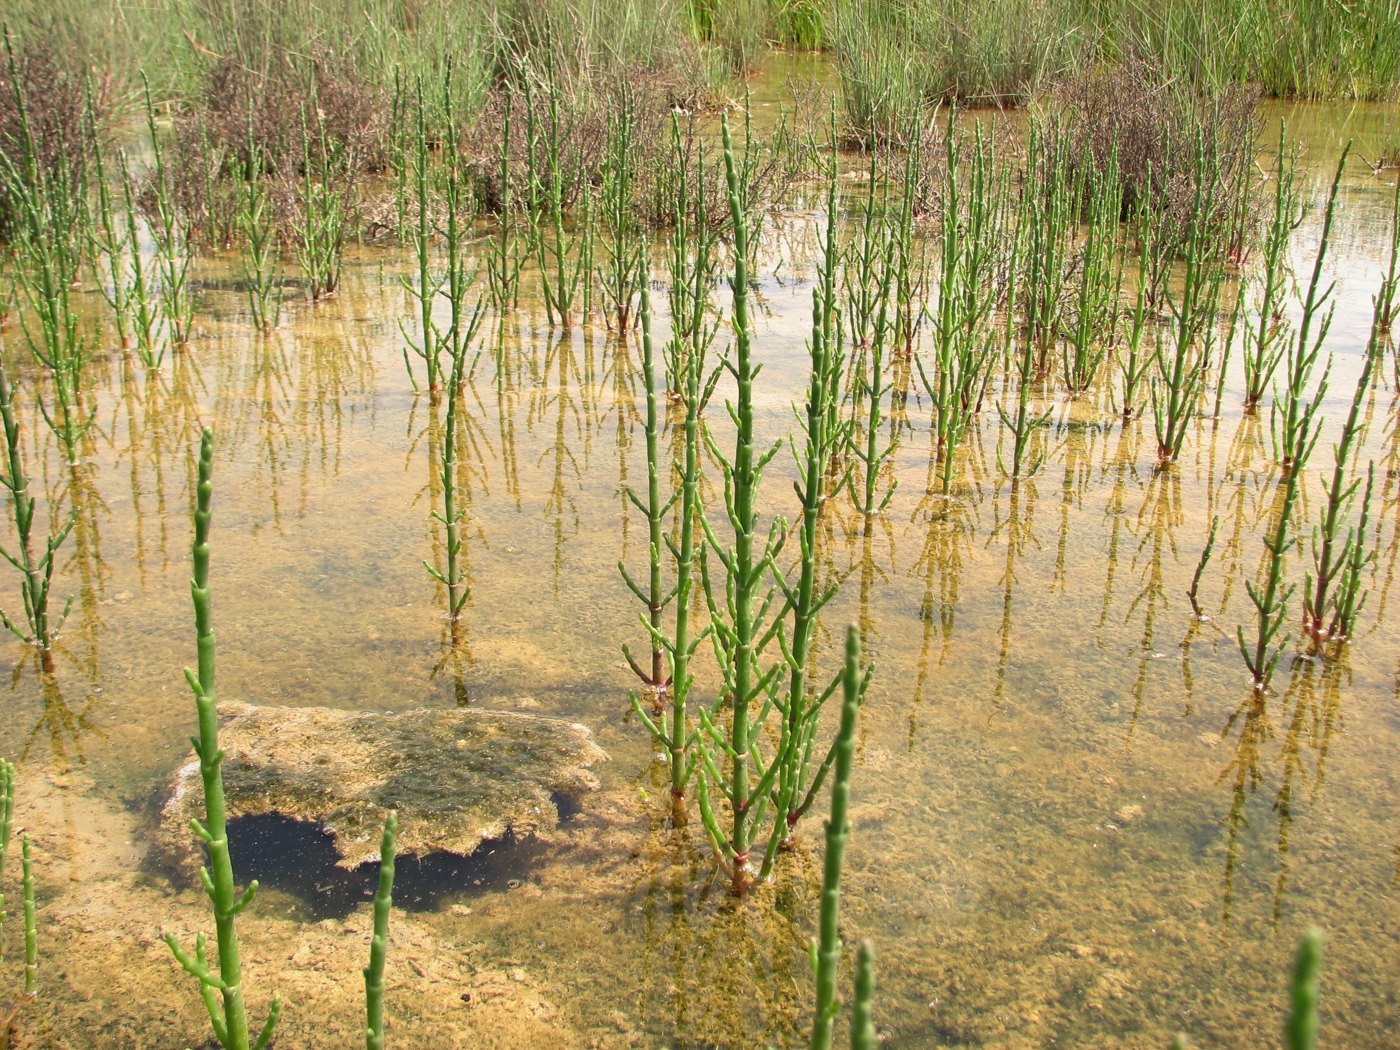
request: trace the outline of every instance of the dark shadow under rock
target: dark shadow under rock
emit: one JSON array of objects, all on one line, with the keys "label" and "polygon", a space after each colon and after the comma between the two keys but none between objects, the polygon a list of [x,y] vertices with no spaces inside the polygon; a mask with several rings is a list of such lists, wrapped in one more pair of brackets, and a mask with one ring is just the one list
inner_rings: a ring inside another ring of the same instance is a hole
[{"label": "dark shadow under rock", "polygon": [[[398,854],[402,858],[448,854],[470,858],[483,843],[548,836],[564,814],[577,812],[583,795],[599,786],[589,767],[607,757],[583,725],[531,714],[457,709],[372,713],[316,708],[280,708],[223,703],[220,709],[226,799],[229,819],[274,815],[317,827],[329,841],[338,867],[349,871],[376,862],[383,819],[391,808],[399,813]],[[201,859],[189,820],[204,818],[204,803],[198,760],[192,755],[169,780],[153,847],[158,864],[192,877]]]},{"label": "dark shadow under rock", "polygon": [[[236,819],[228,829],[237,882],[243,886],[256,879],[263,888],[288,894],[305,904],[306,917],[313,921],[345,917],[374,896],[378,880],[378,864],[370,861],[351,870],[341,866],[331,836],[318,825],[270,814]],[[547,847],[537,839],[518,840],[510,832],[504,838],[484,841],[470,857],[442,852],[397,858],[393,897],[395,907],[407,911],[433,911],[445,901],[507,886],[522,879]]]}]

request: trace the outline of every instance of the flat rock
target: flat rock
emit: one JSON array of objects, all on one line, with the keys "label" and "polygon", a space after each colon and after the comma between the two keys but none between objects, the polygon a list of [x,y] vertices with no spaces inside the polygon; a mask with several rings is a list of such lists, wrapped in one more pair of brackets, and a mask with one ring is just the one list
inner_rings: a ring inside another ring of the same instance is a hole
[{"label": "flat rock", "polygon": [[[230,819],[271,814],[320,825],[330,834],[342,868],[377,861],[383,820],[390,808],[399,811],[398,854],[422,856],[442,851],[468,857],[482,842],[513,834],[517,839],[549,832],[558,824],[558,797],[573,802],[599,785],[588,767],[607,758],[583,725],[528,713],[458,709],[377,713],[318,708],[261,707],[225,702],[219,706],[226,806]],[[204,817],[204,800],[197,756],[192,755],[169,779],[154,845],[158,861],[186,874],[198,867],[202,854],[189,822]]]}]

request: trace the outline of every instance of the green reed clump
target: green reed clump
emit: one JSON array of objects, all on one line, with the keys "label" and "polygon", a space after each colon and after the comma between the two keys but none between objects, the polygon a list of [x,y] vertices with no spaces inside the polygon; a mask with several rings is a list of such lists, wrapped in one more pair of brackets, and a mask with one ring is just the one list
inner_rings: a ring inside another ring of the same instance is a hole
[{"label": "green reed clump", "polygon": [[668,289],[672,334],[665,348],[668,393],[686,405],[688,418],[692,401],[686,391],[694,361],[703,364],[718,329],[718,320],[710,320],[708,310],[711,289],[715,282],[716,256],[714,238],[707,212],[707,173],[703,140],[696,143],[693,178],[678,115],[671,115],[674,198],[672,205],[672,227],[667,243]]},{"label": "green reed clump", "polygon": [[92,180],[97,190],[97,213],[92,218],[88,234],[97,269],[102,293],[112,311],[119,344],[124,351],[130,351],[135,345],[133,330],[135,324],[132,279],[129,262],[133,254],[139,255],[139,247],[132,234],[132,225],[118,215],[119,202],[106,165],[104,148],[98,127],[95,103],[89,86],[85,117],[93,164]]},{"label": "green reed clump", "polygon": [[434,318],[428,318],[428,330],[438,352],[446,352],[450,362],[442,453],[443,510],[432,513],[446,531],[445,570],[440,570],[424,561],[425,568],[447,591],[450,632],[454,647],[460,642],[460,620],[469,592],[461,559],[462,542],[461,527],[465,512],[457,503],[459,404],[466,373],[466,357],[470,342],[477,336],[484,317],[486,303],[479,297],[473,306],[467,301],[475,281],[475,271],[468,268],[466,242],[470,221],[471,200],[457,148],[457,134],[449,80],[444,92],[446,119],[446,182],[442,201],[445,214],[444,240],[446,272],[434,282],[435,292],[446,299],[448,310],[447,326],[441,327]]},{"label": "green reed clump", "polygon": [[30,482],[25,466],[11,388],[4,363],[0,358],[0,416],[3,420],[6,460],[0,483],[8,493],[17,544],[13,552],[0,547],[0,553],[19,573],[24,615],[22,620],[15,620],[0,610],[0,621],[20,640],[37,648],[45,669],[52,669],[52,645],[71,608],[74,599],[70,596],[57,618],[50,615],[49,601],[56,561],[55,556],[76,522],[76,512],[70,513],[60,526],[52,523],[43,541],[43,552],[36,555],[38,502],[30,491]]},{"label": "green reed clump", "polygon": [[1285,149],[1284,131],[1281,123],[1279,144],[1273,177],[1274,189],[1273,206],[1265,228],[1258,288],[1246,321],[1243,355],[1245,382],[1245,411],[1251,413],[1257,410],[1289,343],[1288,323],[1283,312],[1287,293],[1287,249],[1293,233],[1302,221],[1304,209],[1296,183],[1296,153]]},{"label": "green reed clump", "polygon": [[[783,664],[764,665],[764,650],[775,629],[767,620],[776,594],[768,582],[768,569],[782,545],[783,522],[773,522],[765,539],[759,533],[758,497],[763,469],[779,448],[776,444],[764,452],[756,448],[754,433],[754,383],[759,368],[753,356],[749,303],[749,237],[751,229],[745,198],[747,192],[732,143],[727,118],[721,118],[734,247],[731,286],[734,345],[722,364],[737,383],[737,399],[727,407],[736,427],[734,453],[726,457],[712,437],[708,438],[711,454],[720,462],[725,480],[726,519],[734,537],[728,546],[702,517],[707,543],[702,550],[702,574],[711,621],[711,637],[722,676],[726,708],[700,714],[698,791],[702,821],[713,845],[730,875],[732,892],[743,895],[756,877],[750,853],[761,836],[770,807],[770,792],[780,764],[762,759],[760,731],[770,708],[764,699]],[[722,826],[709,798],[712,783],[729,805],[729,827]],[[707,570],[711,553],[725,571],[723,583],[715,582]]]},{"label": "green reed clump", "polygon": [[1076,185],[1069,135],[1058,121],[1032,120],[1028,135],[1026,167],[1018,209],[1018,222],[1024,224],[1027,231],[1020,278],[1022,284],[1021,299],[1027,337],[1037,350],[1037,374],[1048,375],[1048,356],[1064,333],[1067,283],[1074,235],[1077,229],[1082,185]]},{"label": "green reed clump", "polygon": [[392,905],[397,829],[397,813],[391,810],[386,816],[381,839],[379,878],[373,908],[373,930],[369,965],[363,969],[366,1005],[366,1050],[383,1050],[385,1043],[383,1009],[385,985],[384,974],[388,945],[388,924]]},{"label": "green reed clump", "polygon": [[192,827],[207,851],[209,865],[201,868],[200,880],[213,908],[216,929],[217,971],[211,966],[205,933],[197,933],[194,956],[185,951],[171,932],[164,937],[181,967],[196,979],[217,1042],[227,1050],[261,1050],[269,1044],[282,1009],[280,997],[273,998],[267,1019],[255,1039],[250,1039],[235,918],[252,902],[259,884],[254,879],[240,895],[235,885],[229,846],[222,768],[225,753],[219,748],[217,702],[215,692],[215,638],[212,626],[212,604],[209,583],[213,432],[206,428],[201,438],[193,547],[194,569],[191,590],[195,613],[198,656],[197,671],[185,670],[185,678],[195,696],[200,734],[191,740],[198,758],[205,799],[205,821],[192,821]]},{"label": "green reed clump", "polygon": [[[413,170],[417,223],[412,235],[417,266],[416,281],[404,276],[404,288],[416,302],[420,334],[416,343],[401,320],[400,327],[406,343],[404,362],[415,391],[420,387],[408,354],[409,348],[423,360],[427,388],[435,403],[445,383],[443,354],[449,359],[446,368],[457,376],[447,385],[454,392],[462,378],[458,358],[465,356],[466,346],[477,334],[484,319],[485,303],[479,299],[474,305],[467,302],[477,274],[468,264],[467,241],[473,218],[474,203],[460,153],[449,69],[443,85],[443,110],[446,122],[440,137],[444,141],[441,173],[436,170],[431,151],[434,134],[429,127],[422,83],[415,86],[416,101]],[[446,325],[438,320],[434,309],[441,299],[447,303]],[[439,239],[442,245],[441,271],[435,270],[433,247]],[[440,192],[435,185],[435,175],[443,180]]]},{"label": "green reed clump", "polygon": [[1335,303],[1328,303],[1335,285],[1322,289],[1321,279],[1332,230],[1340,184],[1351,146],[1349,141],[1341,155],[1328,195],[1320,237],[1296,335],[1286,352],[1284,385],[1274,401],[1271,414],[1271,431],[1275,454],[1285,470],[1295,474],[1302,469],[1320,432],[1313,424],[1327,387],[1329,362],[1309,402],[1307,388],[1335,314]]},{"label": "green reed clump", "polygon": [[874,517],[882,513],[893,496],[897,483],[895,478],[881,496],[881,474],[897,447],[897,436],[885,441],[881,432],[885,403],[893,384],[889,374],[888,357],[894,337],[894,319],[890,315],[895,268],[896,244],[886,235],[878,265],[879,279],[874,293],[876,306],[868,341],[854,361],[853,399],[858,413],[863,417],[863,434],[854,425],[847,429],[847,447],[850,459],[847,486],[852,500],[865,520],[865,531],[871,530]]},{"label": "green reed clump", "polygon": [[[835,762],[830,816],[826,825],[826,840],[818,937],[812,946],[812,959],[816,988],[816,999],[809,1050],[829,1050],[832,1042],[832,1025],[839,1007],[836,994],[836,982],[842,948],[839,926],[840,893],[844,855],[850,832],[848,809],[858,713],[868,675],[861,672],[859,630],[853,625],[846,630],[844,666],[841,677],[843,701],[840,726],[835,745]],[[862,950],[867,962],[862,968],[863,989],[858,990],[856,1001],[860,1015],[853,1027],[853,1039],[861,1035],[869,1025],[872,973],[869,951]]]},{"label": "green reed clump", "polygon": [[[1052,407],[1039,414],[1032,410],[1031,403],[1036,376],[1034,346],[1029,338],[1020,339],[1018,353],[1017,295],[1019,284],[1015,277],[1021,264],[1021,255],[1025,241],[1024,228],[1021,223],[1012,223],[1006,237],[1006,272],[1013,276],[1006,282],[1005,321],[1002,345],[1002,359],[1015,367],[1016,399],[1013,407],[1003,404],[1006,395],[995,405],[1003,426],[1011,435],[1012,454],[1009,469],[999,443],[997,451],[998,468],[1010,477],[1013,488],[1018,485],[1020,478],[1035,474],[1040,460],[1028,461],[1030,442],[1036,431],[1048,424],[1053,412]],[[1004,382],[1008,387],[1012,378],[1009,372]]]},{"label": "green reed clump", "polygon": [[123,197],[123,210],[126,229],[125,239],[131,247],[129,255],[129,304],[135,348],[143,366],[150,370],[158,369],[165,352],[165,318],[159,294],[158,267],[139,250],[139,217],[136,183],[131,173],[127,153],[123,150],[118,153],[120,178]]},{"label": "green reed clump", "polygon": [[[921,181],[925,167],[930,125],[915,126],[907,138],[899,207],[890,220],[895,251],[893,290],[895,301],[893,313],[893,343],[899,355],[907,360],[913,357],[926,312],[924,308],[928,295],[928,253],[926,239],[916,236],[916,216]],[[833,115],[832,139],[836,139]]]},{"label": "green reed clump", "polygon": [[879,178],[878,151],[873,149],[869,150],[865,192],[854,240],[843,253],[844,319],[848,327],[850,344],[858,351],[870,346],[875,334],[875,327],[881,304],[881,289],[889,284],[885,261],[889,232],[884,220],[884,213],[888,207],[888,182]]},{"label": "green reed clump", "polygon": [[435,203],[432,185],[433,172],[427,116],[422,82],[415,83],[415,99],[411,160],[410,164],[416,220],[410,234],[417,266],[416,283],[407,276],[401,278],[406,292],[415,300],[419,324],[419,339],[416,343],[401,319],[400,326],[406,345],[404,360],[411,381],[417,391],[418,382],[408,356],[409,349],[423,360],[426,372],[426,385],[434,397],[441,391],[441,335],[433,319],[434,306],[447,276],[434,274],[432,252],[436,229]]},{"label": "green reed clump", "polygon": [[[463,609],[470,593],[461,556],[463,541],[461,530],[466,510],[458,505],[457,492],[459,408],[467,342],[454,337],[448,340],[451,357],[441,461],[442,509],[432,511],[432,518],[442,524],[446,532],[445,567],[441,570],[425,560],[422,564],[431,577],[447,589],[447,616],[454,647],[460,640],[460,622]],[[479,304],[476,317],[481,314]]]}]

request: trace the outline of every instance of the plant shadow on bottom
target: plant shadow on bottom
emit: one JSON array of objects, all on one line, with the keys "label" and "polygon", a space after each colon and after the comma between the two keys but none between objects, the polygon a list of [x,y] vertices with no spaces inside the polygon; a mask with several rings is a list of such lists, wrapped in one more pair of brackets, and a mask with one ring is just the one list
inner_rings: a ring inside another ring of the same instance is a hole
[{"label": "plant shadow on bottom", "polygon": [[[332,838],[319,824],[268,814],[230,820],[229,833],[236,882],[243,885],[256,878],[263,889],[287,895],[299,901],[298,916],[310,921],[345,918],[361,904],[374,899],[380,865],[372,861],[349,870],[338,866]],[[418,912],[434,911],[451,901],[506,887],[523,880],[533,863],[545,854],[547,846],[534,838],[518,839],[509,831],[501,838],[484,840],[470,857],[440,851],[422,857],[403,855],[396,857],[393,897],[394,908]]]}]

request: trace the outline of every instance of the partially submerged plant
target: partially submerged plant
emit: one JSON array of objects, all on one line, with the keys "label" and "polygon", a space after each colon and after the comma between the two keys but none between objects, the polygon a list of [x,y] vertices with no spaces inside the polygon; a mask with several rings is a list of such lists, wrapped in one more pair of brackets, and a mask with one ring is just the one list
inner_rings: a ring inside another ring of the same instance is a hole
[{"label": "partially submerged plant", "polygon": [[1246,322],[1243,355],[1245,379],[1245,412],[1255,411],[1267,390],[1288,344],[1289,334],[1283,308],[1287,288],[1286,253],[1292,234],[1301,222],[1304,212],[1296,184],[1296,155],[1285,149],[1284,129],[1281,125],[1275,169],[1273,173],[1274,193],[1273,208],[1266,226],[1263,248],[1261,283]]},{"label": "partially submerged plant", "polygon": [[43,553],[35,554],[37,501],[30,491],[30,482],[25,466],[11,388],[4,363],[0,358],[0,416],[3,420],[6,460],[0,483],[9,493],[17,543],[13,552],[0,548],[0,554],[20,573],[24,613],[23,620],[12,619],[0,610],[0,621],[20,640],[37,648],[45,670],[52,670],[51,647],[74,601],[70,595],[58,617],[51,617],[49,606],[50,591],[56,566],[55,555],[76,523],[76,511],[56,526],[52,523],[43,541]]},{"label": "partially submerged plant", "polygon": [[[23,967],[22,994],[25,1000],[32,999],[37,992],[38,959],[35,890],[30,837],[21,833],[21,901],[23,924]],[[4,875],[11,838],[16,781],[14,765],[5,759],[0,759],[0,879]],[[24,1004],[23,1000],[12,1006],[8,1014],[0,1012],[0,1047],[8,1047],[15,1019]],[[4,963],[3,931],[7,917],[5,897],[0,892],[0,964]]]},{"label": "partially submerged plant", "polygon": [[[647,484],[645,501],[628,485],[625,490],[628,499],[646,519],[648,528],[648,558],[649,574],[645,588],[635,582],[624,563],[619,560],[618,569],[627,587],[646,608],[642,621],[648,633],[651,647],[649,669],[639,666],[626,644],[622,648],[627,661],[651,695],[654,714],[660,714],[662,701],[671,683],[667,670],[666,637],[662,628],[665,609],[677,592],[665,590],[662,581],[662,559],[664,519],[680,497],[679,492],[662,499],[660,441],[662,427],[656,371],[656,356],[653,344],[649,295],[644,285],[641,290],[642,361],[646,406],[645,434],[647,469]],[[667,733],[657,733],[661,738],[669,738]]]},{"label": "partially submerged plant", "polygon": [[[759,367],[753,356],[749,301],[749,248],[750,220],[746,209],[745,190],[726,119],[721,123],[734,238],[732,292],[734,346],[723,364],[737,382],[737,400],[728,407],[736,426],[734,453],[726,457],[710,436],[710,452],[720,461],[725,477],[726,518],[734,539],[728,546],[702,517],[708,547],[702,548],[702,568],[708,566],[712,554],[724,570],[724,581],[715,582],[704,572],[706,596],[712,622],[711,637],[722,675],[727,711],[701,712],[701,730],[696,740],[701,756],[698,784],[701,815],[712,844],[728,870],[733,893],[743,895],[755,879],[752,851],[761,841],[780,764],[758,757],[758,734],[767,712],[766,693],[783,665],[763,665],[763,651],[774,630],[767,620],[774,598],[767,571],[781,547],[782,522],[773,521],[765,539],[759,532],[758,494],[763,470],[779,446],[759,451],[754,434],[754,382]],[[729,805],[728,829],[723,826],[709,799],[713,785]]]}]

